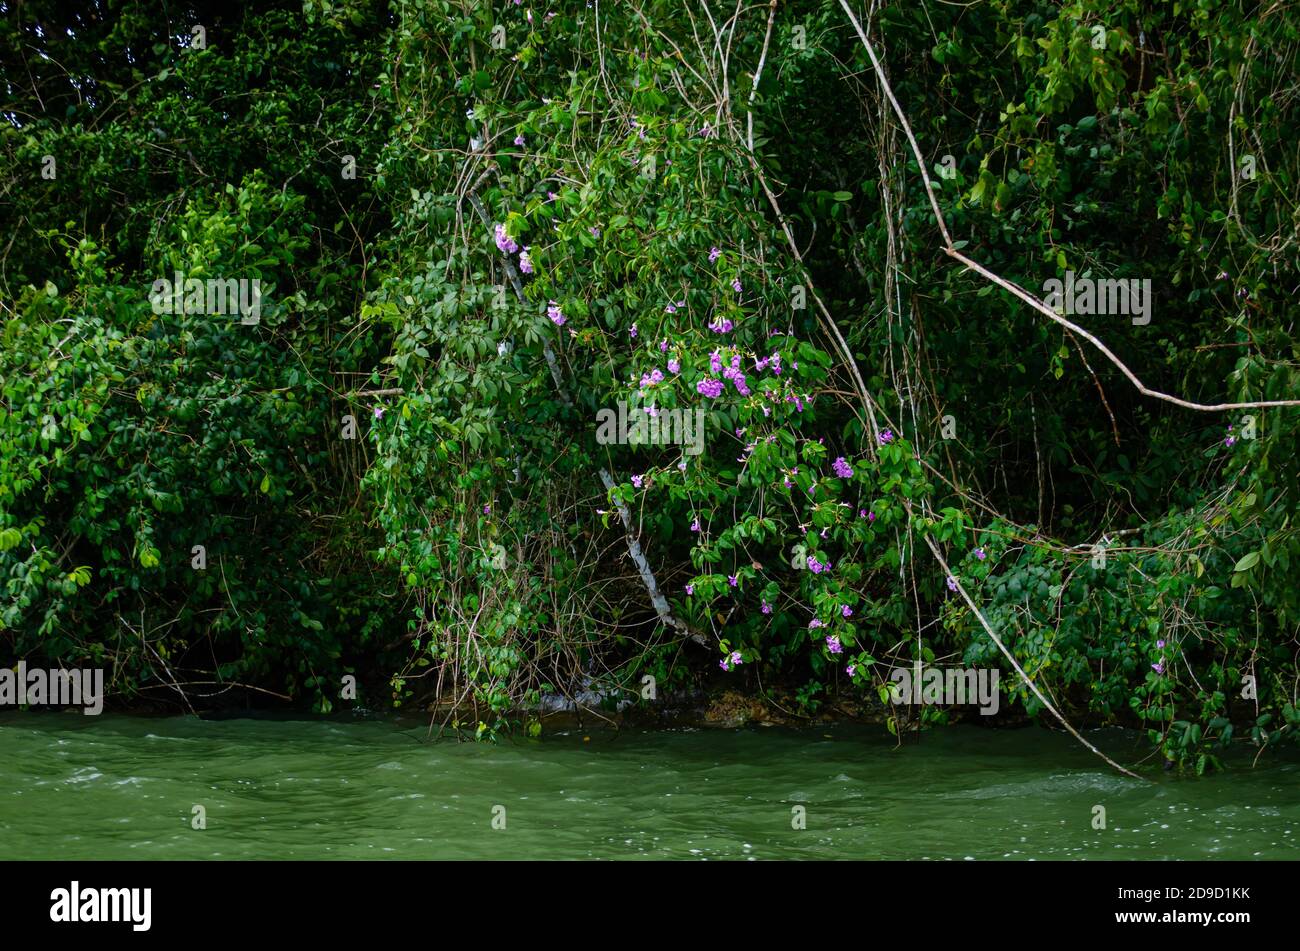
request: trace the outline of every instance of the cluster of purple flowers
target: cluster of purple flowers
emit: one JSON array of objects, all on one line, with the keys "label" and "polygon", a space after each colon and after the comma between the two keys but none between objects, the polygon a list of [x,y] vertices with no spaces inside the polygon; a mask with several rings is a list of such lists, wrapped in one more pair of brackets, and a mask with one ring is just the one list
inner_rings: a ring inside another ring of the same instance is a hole
[{"label": "cluster of purple flowers", "polygon": [[644,390],[649,387],[653,386],[665,379],[663,372],[656,368],[648,374],[643,374],[640,381],[640,389]]},{"label": "cluster of purple flowers", "polygon": [[727,657],[720,660],[720,667],[725,672],[729,672],[733,667],[741,665],[743,662],[741,655],[738,651],[733,651]]},{"label": "cluster of purple flowers", "polygon": [[838,478],[847,479],[853,477],[854,471],[843,457],[837,457],[832,464],[832,468]]},{"label": "cluster of purple flowers", "polygon": [[562,326],[566,322],[567,318],[562,312],[560,305],[553,300],[548,302],[547,316],[558,326]]},{"label": "cluster of purple flowers", "polygon": [[534,264],[531,258],[529,246],[525,246],[521,249],[518,243],[510,237],[504,225],[499,223],[494,226],[494,237],[495,243],[499,250],[506,254],[512,254],[519,253],[519,259],[518,263],[519,269],[523,274],[530,275],[534,273]]},{"label": "cluster of purple flowers", "polygon": [[723,391],[724,385],[721,380],[710,378],[705,378],[696,385],[697,392],[711,399],[719,397]]},{"label": "cluster of purple flowers", "polygon": [[724,318],[719,318],[708,325],[709,329],[716,333],[730,333],[734,328],[734,324],[730,319]]},{"label": "cluster of purple flowers", "polygon": [[519,246],[515,240],[509,236],[504,225],[498,223],[495,226],[495,242],[498,249],[507,254],[512,254],[519,250]]},{"label": "cluster of purple flowers", "polygon": [[733,356],[729,366],[723,372],[724,377],[731,380],[737,391],[743,396],[749,396],[751,392],[748,386],[746,378],[740,368],[741,358],[738,354]]}]

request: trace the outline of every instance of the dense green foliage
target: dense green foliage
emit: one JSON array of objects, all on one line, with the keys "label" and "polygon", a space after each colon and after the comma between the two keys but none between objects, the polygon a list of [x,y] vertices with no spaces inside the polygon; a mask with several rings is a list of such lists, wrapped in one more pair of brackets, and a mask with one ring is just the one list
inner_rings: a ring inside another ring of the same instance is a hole
[{"label": "dense green foliage", "polygon": [[[1295,736],[1299,615],[1295,407],[1195,410],[1144,393],[1099,349],[946,255],[920,168],[839,0],[731,8],[714,3],[308,2],[301,8],[182,5],[164,16],[142,5],[101,2],[76,15],[44,3],[0,7],[6,187],[0,413],[0,635],[15,656],[110,665],[117,690],[160,695],[170,683],[240,683],[330,708],[346,671],[371,676],[370,702],[439,699],[491,731],[543,694],[595,686],[639,699],[646,674],[666,691],[722,681],[792,696],[803,714],[844,700],[889,712],[888,670],[922,662],[1004,668],[1003,688],[1035,716],[1042,704],[1013,674],[962,589],[1040,688],[1070,717],[1145,726],[1165,757],[1204,769],[1235,730],[1260,746]],[[1296,344],[1300,18],[1289,4],[988,0],[973,4],[890,4],[859,15],[914,131],[955,248],[1033,294],[1064,276],[1150,280],[1150,319],[1073,315],[1151,390],[1206,404],[1300,400]],[[265,302],[257,325],[209,313],[155,314],[149,288],[172,273],[260,279]],[[703,450],[603,440],[597,414],[622,404],[633,419],[703,412]],[[667,604],[654,609],[622,526],[624,513]]]}]

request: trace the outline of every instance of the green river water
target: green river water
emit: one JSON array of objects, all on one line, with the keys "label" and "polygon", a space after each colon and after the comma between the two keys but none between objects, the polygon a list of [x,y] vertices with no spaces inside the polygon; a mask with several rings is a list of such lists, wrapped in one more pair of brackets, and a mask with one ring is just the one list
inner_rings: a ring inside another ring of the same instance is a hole
[{"label": "green river water", "polygon": [[[8,713],[0,717],[0,858],[83,859],[671,858],[694,859],[852,858],[929,859],[1295,859],[1300,838],[1300,760],[1293,756],[1233,757],[1226,772],[1199,777],[1148,770],[1149,783],[1116,774],[1069,738],[1036,729],[1001,730],[955,727],[933,731],[900,750],[883,730],[860,728],[563,732],[495,744],[426,741],[426,726],[412,721],[159,718]],[[1114,731],[1090,734],[1090,739],[1125,763],[1147,754],[1140,736]],[[190,827],[195,804],[206,809],[206,830]],[[791,828],[794,806],[806,809],[806,829]],[[1106,808],[1106,830],[1092,828],[1095,805]],[[496,806],[504,807],[505,829],[491,827]]]}]

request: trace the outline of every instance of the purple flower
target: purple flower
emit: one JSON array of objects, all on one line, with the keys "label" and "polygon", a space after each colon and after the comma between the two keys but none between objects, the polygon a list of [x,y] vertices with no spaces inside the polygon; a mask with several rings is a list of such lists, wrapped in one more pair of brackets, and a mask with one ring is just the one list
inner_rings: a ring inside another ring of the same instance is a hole
[{"label": "purple flower", "polygon": [[841,610],[842,617],[847,618],[851,617],[854,613],[849,605],[844,605]]},{"label": "purple flower", "polygon": [[629,329],[629,334],[630,338],[635,339],[638,337],[638,331],[635,322]]},{"label": "purple flower", "polygon": [[819,574],[830,568],[829,563],[824,564],[819,561],[813,556],[808,556],[807,559],[808,568],[815,574]]},{"label": "purple flower", "polygon": [[973,551],[978,560],[985,560],[986,554],[982,548],[983,547],[978,547]]},{"label": "purple flower", "polygon": [[685,584],[685,591],[687,595],[694,595],[694,588],[693,584]]},{"label": "purple flower", "polygon": [[508,234],[503,224],[496,224],[494,229],[495,235],[495,243],[499,250],[506,253],[515,253],[518,249],[518,245]]},{"label": "purple flower", "polygon": [[884,445],[893,441],[894,436],[891,430],[885,429],[880,432],[878,436],[879,444]]},{"label": "purple flower", "polygon": [[847,675],[851,678],[855,676],[856,666],[851,664],[846,667],[846,671]]},{"label": "purple flower", "polygon": [[374,406],[374,417],[376,420],[381,419],[385,409],[383,406]]},{"label": "purple flower", "polygon": [[547,316],[558,326],[562,326],[567,320],[558,303],[552,300],[548,302]]},{"label": "purple flower", "polygon": [[1162,675],[1164,672],[1164,666],[1162,662],[1158,662],[1151,665],[1151,669],[1157,673]]},{"label": "purple flower", "polygon": [[826,638],[826,644],[829,650],[833,654],[840,654],[842,651],[842,646],[838,637],[834,635],[831,635]]},{"label": "purple flower", "polygon": [[711,248],[708,257],[709,263],[714,263],[722,253],[720,249],[715,246]]},{"label": "purple flower", "polygon": [[728,582],[731,587],[738,587],[738,580],[736,575],[730,575],[728,578]]},{"label": "purple flower", "polygon": [[698,532],[702,529],[698,518],[697,516],[692,522],[690,528],[691,532]]},{"label": "purple flower", "polygon": [[737,278],[732,280],[732,287],[734,291],[738,293],[742,291],[742,286],[740,280]]},{"label": "purple flower", "polygon": [[719,318],[708,325],[709,329],[716,333],[730,333],[734,328],[734,323],[729,319],[723,318]]},{"label": "purple flower", "polygon": [[680,362],[675,358],[671,358],[667,364],[667,368],[670,373],[677,374],[680,370]]},{"label": "purple flower", "polygon": [[847,479],[853,476],[853,470],[843,457],[839,457],[833,462],[832,467],[836,475],[843,479]]},{"label": "purple flower", "polygon": [[824,622],[817,618],[813,618],[810,622],[808,626],[809,629],[814,629],[821,628],[825,626]]},{"label": "purple flower", "polygon": [[514,145],[521,147],[525,146],[525,137],[521,134],[516,136],[514,140]]},{"label": "purple flower", "polygon": [[1163,649],[1166,643],[1163,639],[1159,639],[1156,643],[1156,649]]},{"label": "purple flower", "polygon": [[722,365],[720,353],[715,350],[710,356],[710,371],[715,374],[722,372]]},{"label": "purple flower", "polygon": [[874,521],[876,517],[874,512],[870,512],[866,515],[869,522]]},{"label": "purple flower", "polygon": [[957,580],[952,576],[948,576],[946,580],[949,590],[955,592],[958,590]]},{"label": "purple flower", "polygon": [[486,515],[490,514],[490,505],[486,504],[483,507],[483,513]]},{"label": "purple flower", "polygon": [[551,202],[555,201],[558,197],[558,195],[552,191],[547,190],[547,201]]},{"label": "purple flower", "polygon": [[709,378],[706,378],[698,382],[696,388],[698,392],[712,399],[721,395],[724,386],[723,381]]},{"label": "purple flower", "polygon": [[519,258],[519,270],[525,274],[530,274],[534,273],[534,267],[529,253],[529,249],[526,245],[521,252]]},{"label": "purple flower", "polygon": [[660,352],[666,352],[669,348],[669,344],[667,338],[659,343],[659,348]]},{"label": "purple flower", "polygon": [[631,481],[634,486],[639,489],[643,487],[643,483],[644,479],[643,475],[634,475],[631,477]]},{"label": "purple flower", "polygon": [[770,615],[772,611],[772,605],[764,599],[761,605],[761,609],[762,613],[766,615]]}]

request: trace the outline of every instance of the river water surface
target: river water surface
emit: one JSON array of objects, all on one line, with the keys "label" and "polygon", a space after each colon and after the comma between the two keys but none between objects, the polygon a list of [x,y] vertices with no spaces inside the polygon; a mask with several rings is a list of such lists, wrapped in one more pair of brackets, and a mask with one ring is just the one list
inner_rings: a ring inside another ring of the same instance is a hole
[{"label": "river water surface", "polygon": [[[1067,737],[1036,729],[1000,730],[960,727],[936,730],[898,750],[884,730],[854,727],[646,732],[565,732],[492,744],[426,740],[426,726],[408,721],[155,718],[11,712],[0,717],[0,859],[325,859],[632,858],[727,859],[820,858],[887,859],[1297,859],[1300,842],[1300,760],[1293,756],[1233,757],[1226,772],[1196,778],[1146,769],[1149,783],[1118,775]],[[1113,731],[1089,736],[1120,762],[1133,763],[1148,753],[1141,736]],[[195,805],[204,807],[206,829],[191,828]],[[1106,829],[1094,829],[1095,805],[1105,807]]]}]

